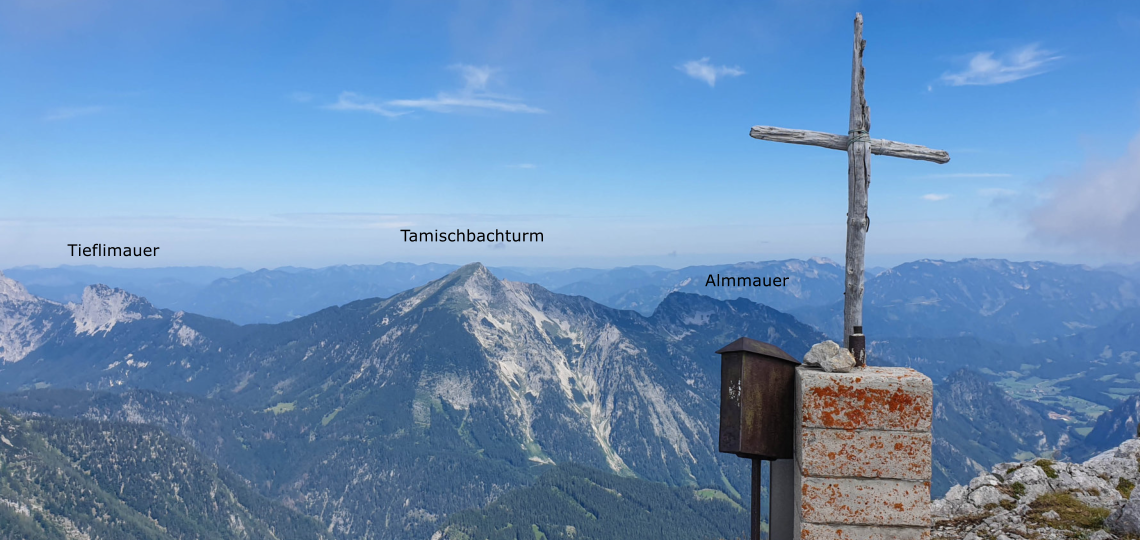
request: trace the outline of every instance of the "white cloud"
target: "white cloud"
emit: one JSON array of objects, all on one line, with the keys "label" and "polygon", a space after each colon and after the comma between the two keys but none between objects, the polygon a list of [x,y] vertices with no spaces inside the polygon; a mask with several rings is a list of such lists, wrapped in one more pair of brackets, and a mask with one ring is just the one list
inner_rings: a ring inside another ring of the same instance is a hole
[{"label": "white cloud", "polygon": [[534,169],[538,167],[534,164],[530,163],[519,163],[517,164],[510,164],[506,166],[507,168],[518,169]]},{"label": "white cloud", "polygon": [[946,200],[952,196],[948,194],[936,194],[932,193],[928,194],[922,196],[922,199],[929,201],[939,201]]},{"label": "white cloud", "polygon": [[965,69],[955,73],[945,72],[940,79],[945,83],[953,86],[976,85],[992,85],[1012,82],[1046,72],[1054,62],[1062,58],[1051,51],[1040,49],[1038,44],[1031,44],[1009,51],[997,59],[992,51],[974,53],[971,57]]},{"label": "white cloud", "polygon": [[460,71],[465,80],[466,85],[464,90],[473,91],[484,91],[493,74],[498,70],[485,66],[476,66],[470,65],[458,64],[449,67],[453,69]]},{"label": "white cloud", "polygon": [[458,91],[437,93],[434,97],[411,99],[397,99],[379,102],[364,99],[352,92],[343,92],[336,103],[324,107],[335,110],[364,111],[394,117],[409,113],[411,109],[419,109],[441,113],[449,113],[467,110],[482,109],[518,113],[546,113],[542,109],[522,103],[519,98],[487,92],[488,87],[499,70],[486,66],[478,66],[458,64],[448,67],[459,72],[464,80],[464,87]]},{"label": "white cloud", "polygon": [[1140,255],[1140,134],[1130,144],[1124,156],[1115,162],[1107,164],[1089,164],[1079,173],[1059,178],[1052,182],[1052,190],[1030,214],[1029,219],[1035,237],[1085,248],[1096,248],[1133,256]]},{"label": "white cloud", "polygon": [[404,112],[393,111],[373,101],[367,99],[353,92],[342,92],[338,97],[338,102],[324,106],[325,109],[341,111],[360,111],[367,112],[392,118],[408,113]]},{"label": "white cloud", "polygon": [[426,110],[434,112],[448,113],[464,109],[485,109],[521,113],[546,113],[542,109],[524,104],[518,98],[488,93],[487,88],[494,76],[499,70],[486,66],[478,66],[458,64],[449,68],[459,71],[465,82],[465,87],[456,92],[440,92],[435,97],[427,98],[390,100],[387,104],[395,107]]},{"label": "white cloud", "polygon": [[58,108],[48,112],[43,118],[43,120],[50,121],[54,121],[65,120],[78,117],[96,114],[103,112],[105,108],[101,106],[87,106],[83,107]]},{"label": "white cloud", "polygon": [[710,87],[714,87],[718,78],[727,77],[736,77],[746,73],[737,66],[730,67],[724,65],[720,66],[716,66],[709,64],[709,57],[705,57],[698,60],[692,60],[675,67],[680,71],[696,79],[706,82]]},{"label": "white cloud", "polygon": [[532,113],[544,113],[544,110],[514,101],[516,98],[502,96],[492,97],[482,97],[466,94],[450,94],[441,92],[434,98],[392,100],[386,103],[391,106],[406,108],[418,108],[434,112],[447,113],[454,112],[460,109],[488,109],[509,112]]}]

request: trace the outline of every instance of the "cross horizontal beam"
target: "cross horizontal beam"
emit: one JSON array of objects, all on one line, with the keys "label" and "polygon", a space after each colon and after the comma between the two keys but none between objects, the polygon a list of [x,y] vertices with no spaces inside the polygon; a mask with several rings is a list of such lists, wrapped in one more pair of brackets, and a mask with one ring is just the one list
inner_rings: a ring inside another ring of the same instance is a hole
[{"label": "cross horizontal beam", "polygon": [[[849,137],[845,135],[839,135],[816,131],[789,129],[767,126],[753,126],[750,133],[751,137],[762,140],[816,146],[838,150],[847,150]],[[950,158],[948,152],[929,148],[924,146],[897,142],[883,139],[870,139],[870,149],[873,154],[911,159],[930,161],[941,164],[949,162]]]}]

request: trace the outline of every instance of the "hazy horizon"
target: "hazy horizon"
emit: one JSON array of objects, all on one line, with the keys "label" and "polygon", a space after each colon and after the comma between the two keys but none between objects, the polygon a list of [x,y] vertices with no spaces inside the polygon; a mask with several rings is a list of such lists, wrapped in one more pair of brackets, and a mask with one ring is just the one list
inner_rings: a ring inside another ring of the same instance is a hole
[{"label": "hazy horizon", "polygon": [[[154,270],[163,269],[208,268],[256,272],[262,270],[275,270],[292,268],[310,270],[346,266],[378,266],[386,264],[406,264],[423,265],[436,264],[462,266],[473,263],[479,263],[489,267],[536,271],[550,271],[567,270],[576,268],[602,270],[637,267],[655,267],[672,270],[698,266],[712,266],[792,260],[804,261],[814,259],[827,260],[842,266],[844,260],[841,256],[775,257],[764,259],[710,259],[688,264],[650,263],[638,263],[605,265],[575,264],[554,265],[503,264],[492,263],[490,259],[483,260],[451,261],[434,259],[421,261],[391,260],[372,262],[338,262],[314,265],[297,265],[291,264],[267,266],[218,265],[211,264],[130,266],[87,263],[48,265],[0,265],[0,272],[15,269],[93,268],[102,269],[147,269]],[[914,261],[927,260],[954,262],[970,259],[985,259],[1005,260],[1016,263],[1031,262],[1042,262],[1069,265],[1083,265],[1094,268],[1118,265],[1123,266],[1139,264],[1133,261],[1103,261],[1095,263],[1077,260],[1067,261],[1044,258],[1009,258],[996,257],[917,257],[908,259],[895,257],[867,258],[866,269],[891,268]],[[679,257],[665,256],[676,261]]]}]

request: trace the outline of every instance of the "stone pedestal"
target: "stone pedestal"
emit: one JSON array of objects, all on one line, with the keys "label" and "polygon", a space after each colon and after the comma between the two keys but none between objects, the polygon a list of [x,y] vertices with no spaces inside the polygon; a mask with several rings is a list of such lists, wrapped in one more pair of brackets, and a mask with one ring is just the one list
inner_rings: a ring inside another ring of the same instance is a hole
[{"label": "stone pedestal", "polygon": [[828,373],[816,368],[798,367],[796,373],[795,409],[797,421],[795,427],[794,531],[797,539],[929,539],[931,524],[930,508],[932,383],[925,375],[908,368],[869,367],[846,373]]}]

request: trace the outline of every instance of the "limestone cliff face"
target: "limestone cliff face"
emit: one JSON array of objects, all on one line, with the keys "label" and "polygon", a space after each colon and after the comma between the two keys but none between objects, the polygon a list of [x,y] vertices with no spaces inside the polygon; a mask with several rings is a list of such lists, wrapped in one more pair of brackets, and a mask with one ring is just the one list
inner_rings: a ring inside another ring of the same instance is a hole
[{"label": "limestone cliff face", "polygon": [[21,360],[30,352],[42,345],[46,337],[57,330],[66,319],[66,310],[61,305],[33,296],[19,283],[0,274],[0,365]]},{"label": "limestone cliff face", "polygon": [[1001,463],[970,481],[969,485],[955,485],[943,498],[932,502],[936,538],[957,539],[1000,538],[1011,539],[1108,539],[1114,536],[1133,538],[1140,533],[1140,491],[1132,490],[1140,481],[1140,440],[1131,439],[1080,464],[1041,459],[1017,463]]},{"label": "limestone cliff face", "polygon": [[75,334],[93,335],[97,333],[109,333],[116,324],[127,323],[145,318],[162,319],[163,315],[144,299],[123,290],[102,285],[93,285],[85,288],[81,303],[68,303],[67,308],[71,311]]},{"label": "limestone cliff face", "polygon": [[1098,417],[1095,427],[1082,442],[1087,446],[1094,449],[1107,447],[1136,436],[1140,419],[1140,395],[1132,395],[1110,410]]},{"label": "limestone cliff face", "polygon": [[164,319],[164,314],[140,297],[119,289],[101,285],[86,286],[80,303],[69,303],[65,305],[31,295],[21,284],[0,274],[0,364],[20,361],[42,346],[50,342],[61,333],[90,336],[100,333],[105,336],[118,324],[144,319]]}]

